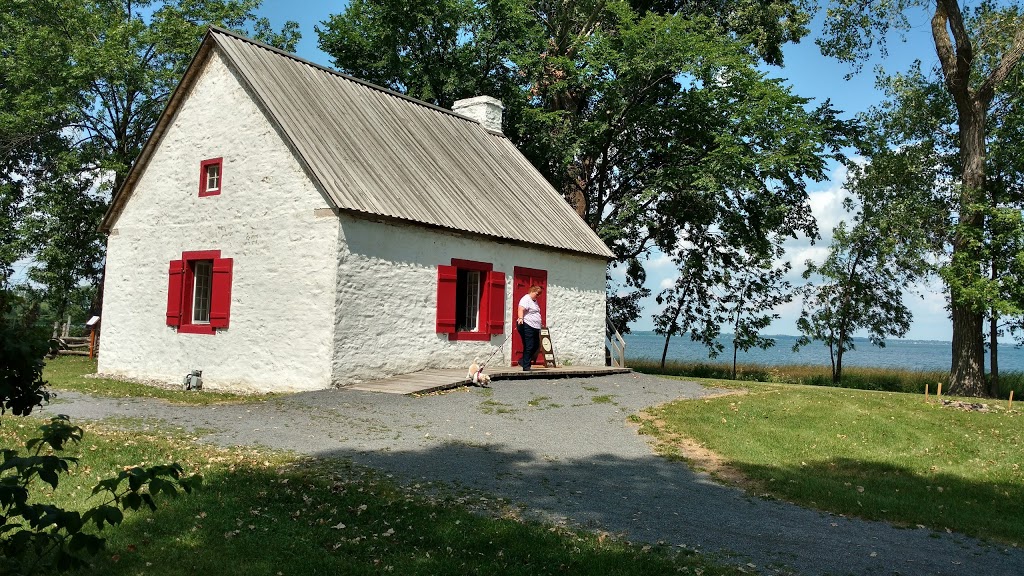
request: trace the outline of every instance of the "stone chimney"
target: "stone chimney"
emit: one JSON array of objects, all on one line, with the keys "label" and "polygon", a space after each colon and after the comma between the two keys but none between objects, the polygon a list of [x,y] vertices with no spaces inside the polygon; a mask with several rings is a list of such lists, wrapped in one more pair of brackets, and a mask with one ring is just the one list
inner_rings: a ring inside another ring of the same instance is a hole
[{"label": "stone chimney", "polygon": [[459,100],[452,105],[452,111],[456,113],[476,121],[489,130],[502,134],[502,117],[504,107],[499,99],[488,96],[478,96],[471,98]]}]

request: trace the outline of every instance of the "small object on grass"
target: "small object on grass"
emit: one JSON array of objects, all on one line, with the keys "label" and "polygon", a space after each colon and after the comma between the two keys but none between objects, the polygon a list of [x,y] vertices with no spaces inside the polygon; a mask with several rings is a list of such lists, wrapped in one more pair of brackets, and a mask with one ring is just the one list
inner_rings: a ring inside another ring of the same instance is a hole
[{"label": "small object on grass", "polygon": [[941,398],[942,387],[942,383],[940,381],[937,385],[937,389],[936,396],[937,398]]},{"label": "small object on grass", "polygon": [[1012,409],[1012,405],[1014,392],[1015,391],[1011,390],[1009,395],[1008,406],[1008,410]]},{"label": "small object on grass", "polygon": [[929,388],[930,384],[926,383],[925,392],[924,391],[925,400],[926,404],[928,402]]},{"label": "small object on grass", "polygon": [[956,408],[964,410],[982,412],[989,412],[990,410],[989,405],[982,403],[974,403],[952,400],[942,400],[940,404],[944,407]]},{"label": "small object on grass", "polygon": [[202,372],[201,370],[193,370],[191,373],[186,375],[183,380],[182,389],[186,391],[191,390],[202,390],[202,380],[201,376]]}]

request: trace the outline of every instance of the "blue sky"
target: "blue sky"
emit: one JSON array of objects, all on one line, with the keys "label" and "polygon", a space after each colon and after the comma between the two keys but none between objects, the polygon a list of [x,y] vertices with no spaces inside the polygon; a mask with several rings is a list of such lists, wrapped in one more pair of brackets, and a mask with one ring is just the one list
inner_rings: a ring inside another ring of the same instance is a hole
[{"label": "blue sky", "polygon": [[[770,75],[788,80],[797,94],[820,101],[830,98],[836,107],[851,116],[880,101],[882,94],[875,89],[873,67],[879,65],[890,71],[905,70],[915,58],[921,59],[927,69],[936,61],[927,14],[923,12],[911,18],[914,28],[908,36],[906,44],[893,40],[888,59],[868,62],[861,73],[848,81],[844,79],[849,68],[821,55],[813,40],[821,29],[817,20],[812,26],[812,34],[802,42],[785,48],[785,67],[766,69]],[[790,280],[799,283],[804,261],[809,258],[821,261],[826,253],[831,229],[843,218],[842,201],[846,194],[842,186],[845,172],[841,166],[833,165],[830,180],[810,185],[811,204],[824,238],[813,246],[807,241],[792,241],[787,244],[787,253],[795,268]],[[314,0],[264,0],[259,14],[268,17],[276,29],[289,19],[298,22],[303,36],[298,46],[298,55],[319,64],[331,66],[330,58],[317,47],[318,38],[314,27],[331,15],[342,11],[346,2],[326,2]],[[951,324],[944,309],[945,303],[939,285],[921,287],[921,295],[907,295],[907,302],[914,314],[914,322],[907,337],[912,339],[951,340]],[[648,285],[655,294],[673,281],[674,268],[662,255],[654,254],[648,266]],[[795,322],[799,314],[799,302],[794,302],[777,310],[782,317],[769,328],[769,333],[796,334]],[[643,317],[632,327],[636,330],[651,330],[651,315],[658,310],[653,298],[646,304]]]}]

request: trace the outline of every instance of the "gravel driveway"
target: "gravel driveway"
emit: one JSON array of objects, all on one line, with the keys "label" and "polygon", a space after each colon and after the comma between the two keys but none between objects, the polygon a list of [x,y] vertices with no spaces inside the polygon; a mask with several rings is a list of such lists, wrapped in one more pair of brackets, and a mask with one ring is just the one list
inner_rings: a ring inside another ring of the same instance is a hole
[{"label": "gravel driveway", "polygon": [[442,480],[501,496],[548,517],[625,535],[631,541],[661,541],[724,556],[731,562],[755,564],[759,570],[788,569],[803,574],[931,574],[1024,575],[1024,549],[988,544],[955,534],[937,534],[929,530],[896,528],[885,523],[848,519],[777,501],[764,500],[716,483],[680,464],[655,456],[644,438],[627,421],[627,416],[650,406],[681,397],[698,398],[719,392],[693,383],[634,374],[599,377],[495,382],[492,390],[472,389],[418,398],[341,390],[302,393],[253,404],[186,408],[151,399],[116,400],[66,393],[48,411],[68,414],[77,419],[154,418],[204,434],[205,440],[226,445],[261,445],[320,456],[341,457],[413,480]]}]

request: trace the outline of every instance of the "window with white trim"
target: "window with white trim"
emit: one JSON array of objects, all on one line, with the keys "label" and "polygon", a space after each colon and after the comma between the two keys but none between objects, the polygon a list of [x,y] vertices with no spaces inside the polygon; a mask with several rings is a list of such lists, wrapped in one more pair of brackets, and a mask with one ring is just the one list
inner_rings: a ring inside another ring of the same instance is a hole
[{"label": "window with white trim", "polygon": [[218,195],[221,193],[223,185],[223,158],[212,158],[201,162],[199,180],[199,197]]},{"label": "window with white trim", "polygon": [[206,192],[219,191],[220,187],[220,164],[212,164],[207,166],[206,167]]},{"label": "window with white trim", "polygon": [[436,331],[447,335],[449,341],[466,340],[488,341],[492,335],[502,334],[504,330],[505,306],[505,275],[501,272],[495,272],[491,263],[479,262],[452,258],[450,265],[438,265],[437,309]]},{"label": "window with white trim", "polygon": [[180,333],[203,334],[215,334],[218,329],[227,329],[230,321],[231,293],[233,270],[233,258],[222,258],[220,250],[182,251],[182,257],[169,262],[166,322]]},{"label": "window with white trim", "polygon": [[474,332],[479,331],[479,320],[482,294],[481,270],[473,270],[459,269],[456,286],[456,308],[457,316],[456,321],[457,331]]},{"label": "window with white trim", "polygon": [[210,319],[210,307],[212,292],[212,276],[213,260],[199,260],[192,263],[193,268],[194,286],[194,290],[192,302],[192,324],[208,324]]}]

